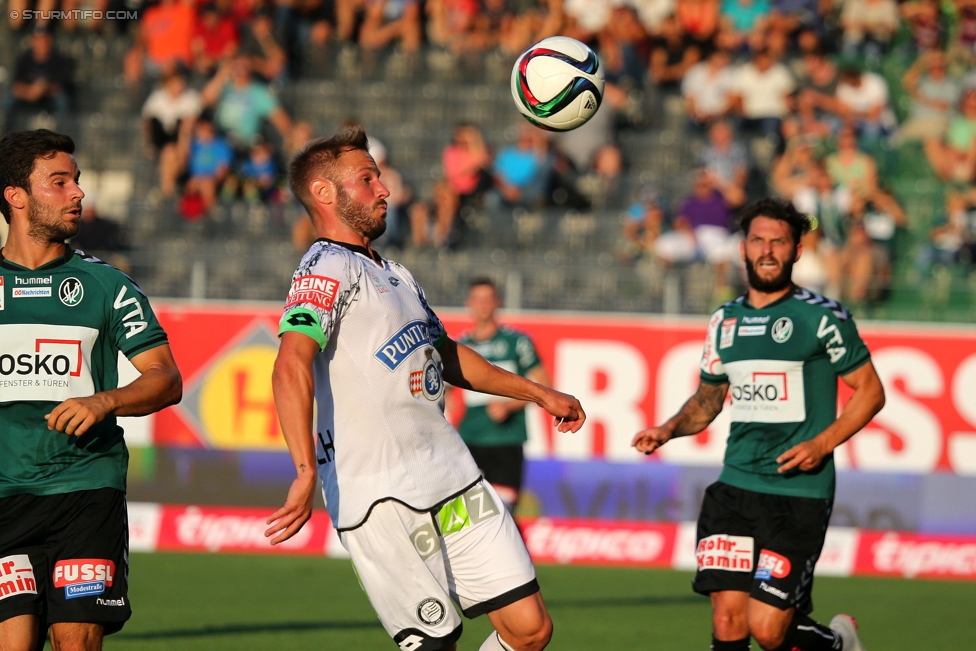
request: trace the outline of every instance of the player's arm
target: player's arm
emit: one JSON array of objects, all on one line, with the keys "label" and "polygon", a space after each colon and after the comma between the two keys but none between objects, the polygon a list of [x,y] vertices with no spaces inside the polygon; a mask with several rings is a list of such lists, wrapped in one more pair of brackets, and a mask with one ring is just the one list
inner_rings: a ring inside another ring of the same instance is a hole
[{"label": "player's arm", "polygon": [[585,421],[585,414],[578,400],[574,397],[557,391],[491,364],[467,346],[445,337],[438,349],[442,358],[444,379],[451,384],[461,388],[536,403],[557,419],[555,426],[559,432],[578,431]]},{"label": "player's arm", "polygon": [[802,442],[785,452],[776,459],[781,464],[778,470],[782,473],[795,469],[802,471],[809,471],[818,468],[825,457],[869,423],[885,404],[885,395],[882,383],[872,363],[869,361],[841,378],[855,393],[844,407],[836,421],[812,439]]},{"label": "player's arm", "polygon": [[[489,402],[485,407],[487,415],[494,421],[500,423],[505,421],[512,414],[524,409],[529,403],[529,401],[513,399],[506,399]],[[551,381],[548,373],[542,365],[538,364],[526,372],[526,377],[535,382],[547,387],[551,386]]]},{"label": "player's arm", "polygon": [[311,516],[314,492],[317,478],[315,453],[312,430],[314,390],[313,358],[320,351],[320,343],[302,332],[286,331],[281,336],[279,349],[272,372],[272,386],[275,405],[284,438],[296,468],[296,477],[292,483],[284,506],[269,517],[267,522],[270,526],[265,532],[265,537],[273,537],[270,544],[275,545],[285,541],[298,532]]},{"label": "player's arm", "polygon": [[45,416],[49,430],[55,430],[71,435],[82,436],[95,424],[110,416],[142,416],[154,413],[168,406],[178,403],[182,397],[182,378],[168,344],[161,344],[133,356],[130,361],[140,374],[130,385],[96,393],[90,396],[71,398],[60,403]]},{"label": "player's arm", "polygon": [[689,398],[674,416],[662,425],[643,430],[635,435],[631,445],[641,452],[650,454],[671,439],[696,434],[705,429],[721,412],[729,386],[727,382],[715,385],[701,382],[695,394]]}]

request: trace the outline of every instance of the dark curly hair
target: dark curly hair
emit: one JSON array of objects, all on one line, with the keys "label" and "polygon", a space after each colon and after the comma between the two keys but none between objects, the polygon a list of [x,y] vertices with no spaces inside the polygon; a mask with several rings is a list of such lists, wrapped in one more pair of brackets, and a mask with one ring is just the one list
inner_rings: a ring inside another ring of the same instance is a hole
[{"label": "dark curly hair", "polygon": [[790,229],[793,239],[794,246],[799,244],[802,236],[810,231],[812,227],[810,217],[799,212],[790,201],[778,198],[765,198],[745,207],[741,212],[738,218],[738,224],[744,234],[748,234],[751,223],[756,217],[764,217],[786,222]]}]

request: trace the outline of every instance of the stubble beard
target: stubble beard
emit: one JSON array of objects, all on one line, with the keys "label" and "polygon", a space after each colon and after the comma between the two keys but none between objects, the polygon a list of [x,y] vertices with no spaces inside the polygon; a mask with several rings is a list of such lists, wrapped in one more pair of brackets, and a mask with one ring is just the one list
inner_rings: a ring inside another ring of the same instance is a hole
[{"label": "stubble beard", "polygon": [[758,274],[756,267],[757,261],[750,260],[747,256],[745,264],[749,286],[754,290],[765,293],[775,293],[788,288],[792,282],[792,270],[794,262],[790,259],[783,262],[780,273],[771,278],[765,279]]},{"label": "stubble beard", "polygon": [[70,206],[64,209],[57,211],[31,197],[28,197],[28,237],[40,243],[62,243],[78,234],[81,223],[65,221],[64,216],[68,210],[78,206]]},{"label": "stubble beard", "polygon": [[340,220],[362,236],[373,242],[386,232],[387,225],[385,220],[374,218],[372,213],[377,204],[372,206],[362,203],[354,202],[341,186],[337,184],[337,214]]}]

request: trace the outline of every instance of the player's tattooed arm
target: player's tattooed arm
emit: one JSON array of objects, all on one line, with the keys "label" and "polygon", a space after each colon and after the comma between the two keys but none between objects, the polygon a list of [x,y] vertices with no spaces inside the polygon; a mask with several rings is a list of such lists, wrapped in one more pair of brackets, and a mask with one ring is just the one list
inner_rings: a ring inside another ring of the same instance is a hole
[{"label": "player's tattooed arm", "polygon": [[660,426],[652,427],[637,433],[632,441],[632,447],[646,454],[651,454],[662,445],[673,438],[696,434],[706,428],[722,410],[729,385],[728,383],[713,385],[702,382],[694,395],[689,398],[676,415]]}]

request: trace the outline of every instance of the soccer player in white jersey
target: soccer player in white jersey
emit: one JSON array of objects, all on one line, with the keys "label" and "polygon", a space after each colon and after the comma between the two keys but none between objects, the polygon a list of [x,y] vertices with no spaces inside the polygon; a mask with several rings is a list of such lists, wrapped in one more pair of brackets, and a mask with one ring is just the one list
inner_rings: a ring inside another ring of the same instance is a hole
[{"label": "soccer player in white jersey", "polygon": [[[577,432],[586,418],[579,400],[493,366],[470,349],[450,339],[409,270],[374,253],[370,244],[385,231],[387,190],[368,151],[366,133],[358,126],[308,144],[290,163],[290,187],[307,210],[318,236],[297,269],[280,324],[280,346],[271,381],[282,430],[298,472],[284,506],[270,517],[266,534],[275,545],[293,536],[310,517],[318,469],[329,514],[355,566],[356,572],[385,629],[403,651],[454,650],[461,633],[461,620],[450,600],[456,601],[465,617],[487,614],[495,630],[480,648],[484,651],[529,651],[546,648],[552,633],[552,623],[541,596],[531,560],[513,520],[490,485],[484,481],[460,436],[443,416],[444,381],[460,387],[536,403],[552,415],[559,432]],[[319,410],[313,424],[313,397]]]}]

